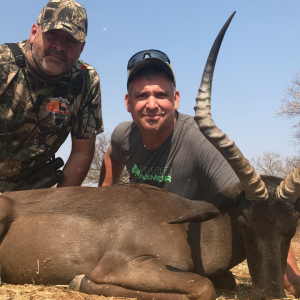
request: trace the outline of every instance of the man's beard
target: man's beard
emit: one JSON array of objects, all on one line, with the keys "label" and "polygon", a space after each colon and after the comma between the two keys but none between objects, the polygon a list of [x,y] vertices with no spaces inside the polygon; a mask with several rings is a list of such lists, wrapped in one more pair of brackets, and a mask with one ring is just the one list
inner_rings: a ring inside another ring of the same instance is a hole
[{"label": "man's beard", "polygon": [[[32,56],[34,60],[37,65],[42,71],[48,75],[52,76],[56,76],[65,73],[71,68],[75,61],[70,62],[64,52],[58,52],[55,48],[51,48],[44,52],[45,53],[42,52],[40,47],[35,43],[33,43],[32,48]],[[59,57],[63,60],[62,61],[61,63],[49,62],[46,61],[46,57],[51,54]]]}]

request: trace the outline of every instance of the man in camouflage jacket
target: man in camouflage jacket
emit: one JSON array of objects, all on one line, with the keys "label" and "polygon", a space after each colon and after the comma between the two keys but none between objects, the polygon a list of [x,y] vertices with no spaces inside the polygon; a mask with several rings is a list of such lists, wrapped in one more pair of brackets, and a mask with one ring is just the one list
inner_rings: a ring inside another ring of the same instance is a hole
[{"label": "man in camouflage jacket", "polygon": [[[43,139],[43,135],[47,145],[49,155],[54,155],[70,133],[72,137],[72,151],[63,171],[65,176],[59,186],[73,186],[80,185],[88,172],[94,153],[96,135],[103,132],[100,83],[98,75],[94,68],[80,60],[79,57],[84,47],[87,33],[87,17],[85,9],[78,3],[72,0],[51,0],[42,10],[36,23],[32,26],[29,40],[22,41],[18,44],[25,54],[26,70],[29,86],[27,86],[23,70],[16,65],[14,57],[6,44],[0,45],[0,192],[11,190],[48,161],[47,152]],[[36,113],[37,111],[41,126],[38,125]]]}]

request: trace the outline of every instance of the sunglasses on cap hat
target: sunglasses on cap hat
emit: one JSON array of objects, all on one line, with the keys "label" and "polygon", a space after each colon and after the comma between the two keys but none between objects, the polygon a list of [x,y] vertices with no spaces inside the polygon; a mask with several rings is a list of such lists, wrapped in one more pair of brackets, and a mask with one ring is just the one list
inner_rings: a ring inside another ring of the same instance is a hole
[{"label": "sunglasses on cap hat", "polygon": [[129,59],[128,63],[127,70],[131,70],[141,61],[146,58],[146,54],[147,55],[150,57],[157,58],[163,61],[169,65],[170,65],[170,60],[166,54],[158,50],[151,49],[149,50],[144,50],[139,52],[135,54]]}]

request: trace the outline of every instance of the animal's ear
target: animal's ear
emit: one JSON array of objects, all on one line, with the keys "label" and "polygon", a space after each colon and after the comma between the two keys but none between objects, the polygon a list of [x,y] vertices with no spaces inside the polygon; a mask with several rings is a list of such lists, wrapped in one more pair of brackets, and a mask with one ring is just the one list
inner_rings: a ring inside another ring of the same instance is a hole
[{"label": "animal's ear", "polygon": [[225,212],[231,208],[238,205],[236,201],[237,197],[241,192],[242,190],[241,184],[239,182],[232,185],[218,193],[208,198],[204,201],[198,201],[193,208],[193,212],[182,216],[178,219],[167,223],[173,224],[177,224],[189,222],[201,222],[209,220],[214,218]]},{"label": "animal's ear", "polygon": [[179,224],[189,222],[201,222],[209,220],[214,218],[220,215],[221,212],[218,210],[216,206],[211,203],[208,203],[204,201],[199,201],[195,209],[193,209],[193,212],[179,218],[179,219],[173,221],[167,222],[170,224]]},{"label": "animal's ear", "polygon": [[237,199],[240,194],[243,190],[243,189],[240,182],[236,182],[238,183],[233,184],[214,195],[206,199],[205,202],[211,203],[215,205],[218,209],[221,212],[225,212],[230,209],[230,208],[238,205]]}]

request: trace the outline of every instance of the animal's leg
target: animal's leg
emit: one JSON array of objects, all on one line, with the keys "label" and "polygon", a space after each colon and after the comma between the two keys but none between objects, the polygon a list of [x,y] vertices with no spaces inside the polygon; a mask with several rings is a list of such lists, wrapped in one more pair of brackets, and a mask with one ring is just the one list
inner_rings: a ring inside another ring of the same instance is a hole
[{"label": "animal's leg", "polygon": [[234,290],[236,286],[235,278],[234,277],[232,273],[233,272],[228,271],[227,273],[221,273],[209,278],[212,282],[215,288],[220,289]]},{"label": "animal's leg", "polygon": [[189,272],[173,271],[168,270],[164,265],[152,259],[146,259],[146,261],[131,263],[116,269],[104,276],[93,276],[92,280],[83,275],[75,277],[70,286],[70,288],[86,293],[107,296],[134,298],[149,300],[212,300],[216,298],[214,287],[210,281],[206,278]]},{"label": "animal's leg", "polygon": [[8,228],[11,222],[12,214],[13,210],[12,205],[10,201],[10,198],[4,196],[0,194],[0,237]]}]

